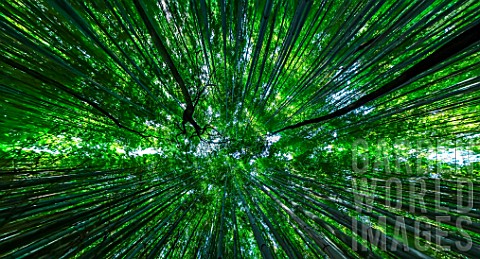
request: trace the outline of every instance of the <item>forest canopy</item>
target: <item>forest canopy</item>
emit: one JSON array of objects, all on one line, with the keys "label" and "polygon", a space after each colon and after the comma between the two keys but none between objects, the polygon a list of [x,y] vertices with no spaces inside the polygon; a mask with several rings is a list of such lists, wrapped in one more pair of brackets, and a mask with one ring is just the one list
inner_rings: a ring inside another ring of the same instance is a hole
[{"label": "forest canopy", "polygon": [[92,1],[44,0],[13,0],[0,2],[0,249],[0,258],[317,258],[474,258],[480,256],[480,130],[480,2],[472,0],[446,1],[335,1],[288,0],[284,1],[208,0],[173,1],[128,0]]}]

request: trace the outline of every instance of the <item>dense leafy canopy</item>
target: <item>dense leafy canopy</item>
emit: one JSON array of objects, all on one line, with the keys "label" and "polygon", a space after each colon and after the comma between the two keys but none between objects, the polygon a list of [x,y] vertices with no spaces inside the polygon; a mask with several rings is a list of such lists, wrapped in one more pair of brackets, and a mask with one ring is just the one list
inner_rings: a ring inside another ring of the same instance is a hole
[{"label": "dense leafy canopy", "polygon": [[323,1],[291,0],[287,1],[203,0],[178,1],[118,0],[108,1],[14,0],[0,2],[0,256],[16,258],[69,257],[269,258],[362,257],[474,257],[480,254],[479,168],[480,48],[480,3],[476,1]]}]

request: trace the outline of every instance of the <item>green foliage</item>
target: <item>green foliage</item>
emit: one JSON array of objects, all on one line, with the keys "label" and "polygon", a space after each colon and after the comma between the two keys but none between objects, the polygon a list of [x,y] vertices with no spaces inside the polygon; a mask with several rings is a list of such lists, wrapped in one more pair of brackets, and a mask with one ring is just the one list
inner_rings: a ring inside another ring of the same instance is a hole
[{"label": "green foliage", "polygon": [[[0,257],[13,258],[121,257],[132,258],[278,258],[476,257],[480,254],[479,187],[480,162],[479,133],[480,39],[475,30],[480,27],[479,1],[244,1],[151,1],[147,0],[86,2],[61,0],[29,1],[14,0],[0,2],[0,237]],[[456,242],[471,243],[470,249],[462,249]]]}]

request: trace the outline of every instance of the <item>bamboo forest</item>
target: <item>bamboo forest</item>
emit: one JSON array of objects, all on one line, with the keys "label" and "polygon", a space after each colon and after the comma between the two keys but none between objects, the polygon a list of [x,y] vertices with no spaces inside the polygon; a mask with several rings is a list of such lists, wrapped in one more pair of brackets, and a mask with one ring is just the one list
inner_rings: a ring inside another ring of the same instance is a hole
[{"label": "bamboo forest", "polygon": [[480,258],[480,2],[476,0],[104,0],[87,1],[61,0],[2,0],[0,10],[0,258],[366,258]]}]

